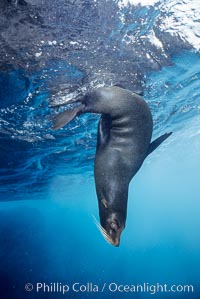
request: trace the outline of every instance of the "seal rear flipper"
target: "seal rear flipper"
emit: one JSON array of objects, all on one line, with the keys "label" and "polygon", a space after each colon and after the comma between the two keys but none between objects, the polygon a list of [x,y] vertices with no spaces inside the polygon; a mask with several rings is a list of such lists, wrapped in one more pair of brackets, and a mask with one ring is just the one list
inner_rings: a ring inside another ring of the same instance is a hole
[{"label": "seal rear flipper", "polygon": [[153,152],[159,145],[169,137],[172,133],[171,131],[170,133],[166,133],[156,139],[150,144],[148,149],[147,156]]},{"label": "seal rear flipper", "polygon": [[86,107],[84,105],[80,105],[80,106],[73,108],[75,109],[67,110],[65,111],[60,113],[53,117],[53,124],[52,128],[53,130],[57,130],[63,127],[71,121],[78,115],[84,112],[84,109],[82,108]]}]

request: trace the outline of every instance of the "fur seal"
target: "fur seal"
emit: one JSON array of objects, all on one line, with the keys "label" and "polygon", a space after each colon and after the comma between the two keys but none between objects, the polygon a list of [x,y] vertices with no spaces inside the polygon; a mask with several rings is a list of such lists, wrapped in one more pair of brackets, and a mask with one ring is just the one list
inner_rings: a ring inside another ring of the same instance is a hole
[{"label": "fur seal", "polygon": [[100,222],[98,226],[105,239],[114,246],[119,246],[121,233],[125,227],[127,212],[127,205],[129,184],[132,179],[140,168],[146,157],[153,151],[167,138],[171,135],[171,132],[161,136],[151,143],[153,124],[151,112],[147,104],[143,98],[137,94],[133,92],[117,86],[105,87],[98,88],[87,94],[82,98],[71,100],[65,104],[76,102],[82,103],[73,109],[62,112],[56,115],[53,122],[53,129],[56,130],[67,124],[79,114],[91,112],[101,114],[100,120],[98,126],[97,143],[94,168],[96,191],[98,199]]}]

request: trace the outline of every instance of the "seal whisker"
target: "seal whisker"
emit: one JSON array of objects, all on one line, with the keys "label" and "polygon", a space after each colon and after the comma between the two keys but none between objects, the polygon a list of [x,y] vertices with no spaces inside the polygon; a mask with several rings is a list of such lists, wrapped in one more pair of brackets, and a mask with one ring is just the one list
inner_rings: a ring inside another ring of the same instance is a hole
[{"label": "seal whisker", "polygon": [[111,238],[106,234],[102,232],[102,234],[104,238],[109,244],[113,244],[113,242]]},{"label": "seal whisker", "polygon": [[107,234],[106,231],[100,224],[96,219],[95,217],[95,223],[97,227],[101,233]]},{"label": "seal whisker", "polygon": [[109,236],[104,228],[98,223],[96,225],[100,232],[105,236],[109,238]]},{"label": "seal whisker", "polygon": [[110,237],[106,231],[97,220],[95,216],[93,214],[93,219],[98,229],[104,238],[107,242],[113,244],[113,242]]}]

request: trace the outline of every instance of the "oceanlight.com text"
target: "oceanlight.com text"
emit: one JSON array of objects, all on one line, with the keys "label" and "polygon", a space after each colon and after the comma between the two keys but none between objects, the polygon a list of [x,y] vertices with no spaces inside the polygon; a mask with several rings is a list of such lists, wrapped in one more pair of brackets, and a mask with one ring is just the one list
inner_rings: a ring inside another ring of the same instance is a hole
[{"label": "oceanlight.com text", "polygon": [[97,283],[89,282],[83,283],[75,282],[71,284],[67,283],[55,282],[48,282],[50,283],[42,282],[37,282],[36,284],[28,283],[25,284],[25,289],[27,292],[46,293],[59,293],[65,295],[72,292],[77,293],[104,293],[102,292],[111,293],[148,293],[152,295],[159,293],[172,293],[172,295],[175,293],[194,293],[194,286],[189,284],[181,285],[183,284],[171,284],[173,285],[157,283],[153,284],[147,282],[140,284],[120,284],[115,282],[105,283]]}]

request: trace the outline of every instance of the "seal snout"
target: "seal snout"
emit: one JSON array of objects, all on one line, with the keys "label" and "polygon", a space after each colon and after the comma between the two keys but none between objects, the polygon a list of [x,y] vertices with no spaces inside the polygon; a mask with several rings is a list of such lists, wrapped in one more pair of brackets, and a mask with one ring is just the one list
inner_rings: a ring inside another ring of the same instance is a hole
[{"label": "seal snout", "polygon": [[94,216],[94,220],[97,227],[103,236],[106,241],[110,244],[116,247],[118,247],[120,244],[120,237],[125,225],[120,223],[118,220],[113,218],[114,217],[109,217],[106,222],[100,224],[96,219]]}]

